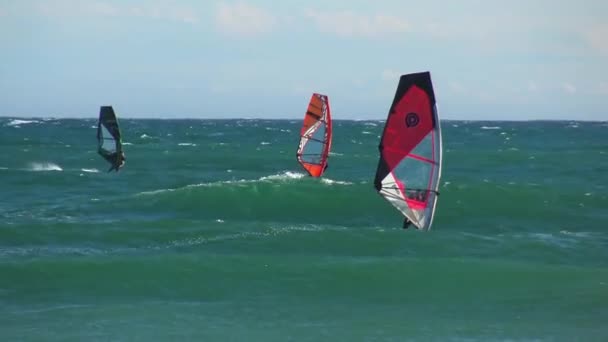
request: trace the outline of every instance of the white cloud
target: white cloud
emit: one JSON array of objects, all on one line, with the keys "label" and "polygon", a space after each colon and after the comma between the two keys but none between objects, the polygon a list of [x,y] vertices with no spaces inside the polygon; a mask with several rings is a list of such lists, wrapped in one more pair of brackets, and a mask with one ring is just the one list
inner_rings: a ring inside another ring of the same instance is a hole
[{"label": "white cloud", "polygon": [[397,82],[402,74],[397,71],[389,69],[386,69],[382,71],[381,78],[386,81],[392,81]]},{"label": "white cloud", "polygon": [[157,3],[149,2],[144,6],[138,7],[127,7],[123,5],[115,5],[102,1],[56,0],[51,3],[41,1],[37,3],[36,10],[44,16],[51,17],[138,17],[150,19],[169,20],[190,23],[198,22],[198,17],[194,10],[186,7],[181,7],[175,6],[169,3],[155,2]]},{"label": "white cloud", "polygon": [[152,19],[164,19],[192,24],[197,23],[199,20],[197,13],[192,9],[185,7],[176,7],[156,4],[148,7],[133,7],[125,9],[124,13],[127,15]]},{"label": "white cloud", "polygon": [[583,37],[589,46],[598,52],[603,55],[608,56],[608,25],[597,25],[588,29],[583,32]]},{"label": "white cloud", "polygon": [[64,17],[79,16],[77,17],[94,15],[109,16],[113,16],[118,14],[119,10],[117,7],[107,3],[98,1],[87,1],[65,0],[52,1],[54,2],[39,1],[36,5],[36,10],[41,14],[48,17]]},{"label": "white cloud", "polygon": [[243,36],[252,36],[269,32],[275,27],[277,18],[263,9],[240,2],[232,5],[223,3],[219,4],[216,14],[216,22],[217,28],[221,31],[232,35]]},{"label": "white cloud", "polygon": [[468,92],[467,88],[463,85],[461,83],[452,81],[448,85],[451,92],[458,94],[463,94]]},{"label": "white cloud", "polygon": [[536,82],[530,80],[529,82],[528,80],[527,88],[529,92],[536,92],[540,89],[539,88]]},{"label": "white cloud", "polygon": [[362,15],[350,11],[334,12],[322,12],[314,10],[309,10],[304,14],[316,23],[318,29],[323,32],[330,33],[345,37],[376,37],[390,34],[407,32],[409,29],[409,24],[403,20],[395,16],[381,14],[377,14],[372,16]]},{"label": "white cloud", "polygon": [[563,91],[567,93],[572,94],[576,92],[577,90],[575,86],[570,83],[566,82],[562,82],[560,86]]}]

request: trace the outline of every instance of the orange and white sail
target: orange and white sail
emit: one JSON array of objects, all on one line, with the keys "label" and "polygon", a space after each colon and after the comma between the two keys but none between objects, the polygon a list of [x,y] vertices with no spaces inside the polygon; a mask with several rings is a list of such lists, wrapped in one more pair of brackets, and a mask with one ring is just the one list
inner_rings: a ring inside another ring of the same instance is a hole
[{"label": "orange and white sail", "polygon": [[324,172],[327,166],[327,160],[331,148],[332,132],[332,127],[329,102],[328,97],[325,95],[314,93],[311,98],[306,112],[300,134],[300,140],[296,155],[298,161],[311,177],[320,177]]}]

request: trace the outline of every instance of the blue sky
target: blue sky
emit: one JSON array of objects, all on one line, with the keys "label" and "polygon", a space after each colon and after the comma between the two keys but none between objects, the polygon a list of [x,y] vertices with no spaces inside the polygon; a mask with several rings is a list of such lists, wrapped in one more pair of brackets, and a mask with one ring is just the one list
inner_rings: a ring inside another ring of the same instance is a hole
[{"label": "blue sky", "polygon": [[608,120],[608,1],[602,0],[457,0],[380,0],[234,1],[86,0],[2,0],[0,6],[0,116],[96,117],[100,105],[111,104],[122,117],[187,117],[210,118],[236,117],[301,118],[312,92],[328,94],[335,119],[385,119],[400,74],[429,70],[432,75],[441,117],[448,119],[526,120],[537,119]]}]

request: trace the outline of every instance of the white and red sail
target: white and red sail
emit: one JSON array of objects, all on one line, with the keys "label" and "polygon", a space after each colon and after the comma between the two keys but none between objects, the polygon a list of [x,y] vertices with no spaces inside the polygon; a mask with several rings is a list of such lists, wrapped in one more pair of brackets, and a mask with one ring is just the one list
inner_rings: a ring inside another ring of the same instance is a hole
[{"label": "white and red sail", "polygon": [[430,72],[420,72],[401,76],[385,125],[379,148],[380,152],[380,158],[374,183],[377,191],[396,208],[417,228],[423,230],[429,230],[432,223],[437,201],[439,181],[441,176],[442,150],[441,132]]}]

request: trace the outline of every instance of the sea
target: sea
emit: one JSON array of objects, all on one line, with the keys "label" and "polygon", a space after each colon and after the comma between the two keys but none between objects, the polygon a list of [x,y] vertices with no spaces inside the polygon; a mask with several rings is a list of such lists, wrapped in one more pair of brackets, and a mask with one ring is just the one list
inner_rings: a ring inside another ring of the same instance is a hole
[{"label": "sea", "polygon": [[608,341],[608,122],[538,121],[521,122],[441,121],[444,159],[436,214],[431,231],[402,230],[403,216],[375,191],[373,183],[379,157],[378,146],[385,120],[335,121],[329,167],[321,179],[307,176],[296,160],[301,120],[120,119],[127,164],[118,172],[107,172],[109,165],[96,152],[96,118],[74,119],[0,117],[0,341]]}]

